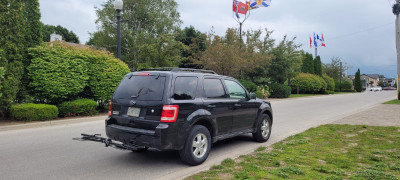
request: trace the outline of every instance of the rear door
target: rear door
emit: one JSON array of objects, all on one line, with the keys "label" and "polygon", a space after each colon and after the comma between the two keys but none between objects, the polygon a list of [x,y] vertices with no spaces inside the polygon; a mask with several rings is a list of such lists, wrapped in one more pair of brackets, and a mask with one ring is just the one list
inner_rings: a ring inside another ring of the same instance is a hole
[{"label": "rear door", "polygon": [[125,77],[115,91],[113,99],[113,116],[116,120],[118,125],[120,125],[150,130],[154,130],[160,122],[161,114],[163,106],[163,102],[167,79],[166,75],[150,72],[152,73],[133,73]]},{"label": "rear door", "polygon": [[258,108],[261,104],[257,102],[248,98],[247,92],[244,87],[243,87],[236,81],[232,79],[224,79],[224,82],[226,86],[229,95],[229,99],[231,99],[233,103],[233,124],[232,131],[238,131],[248,129],[252,127],[256,119],[257,112]]},{"label": "rear door", "polygon": [[232,126],[232,117],[233,103],[228,97],[225,90],[221,80],[217,78],[205,78],[203,81],[204,96],[203,102],[205,107],[204,108],[211,112],[215,117],[217,124],[217,135],[225,134],[231,132]]}]

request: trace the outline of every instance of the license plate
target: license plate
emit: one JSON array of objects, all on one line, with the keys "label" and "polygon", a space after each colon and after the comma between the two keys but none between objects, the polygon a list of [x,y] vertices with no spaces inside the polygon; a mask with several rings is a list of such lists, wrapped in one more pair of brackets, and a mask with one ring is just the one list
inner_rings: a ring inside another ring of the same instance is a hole
[{"label": "license plate", "polygon": [[140,108],[129,107],[127,113],[128,116],[137,117],[139,117],[140,113]]}]

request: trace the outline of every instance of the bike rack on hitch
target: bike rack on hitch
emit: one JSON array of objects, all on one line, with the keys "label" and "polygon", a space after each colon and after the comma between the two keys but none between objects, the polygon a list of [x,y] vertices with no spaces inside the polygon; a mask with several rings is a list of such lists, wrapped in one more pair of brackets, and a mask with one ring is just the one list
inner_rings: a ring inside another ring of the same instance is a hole
[{"label": "bike rack on hitch", "polygon": [[133,146],[125,144],[117,143],[113,142],[111,139],[103,137],[101,137],[101,134],[95,134],[91,135],[82,133],[81,136],[83,137],[76,138],[72,138],[73,140],[82,141],[91,141],[103,143],[105,144],[105,147],[111,147],[122,150],[132,150],[134,151],[140,149],[138,148],[143,148],[140,146]]}]

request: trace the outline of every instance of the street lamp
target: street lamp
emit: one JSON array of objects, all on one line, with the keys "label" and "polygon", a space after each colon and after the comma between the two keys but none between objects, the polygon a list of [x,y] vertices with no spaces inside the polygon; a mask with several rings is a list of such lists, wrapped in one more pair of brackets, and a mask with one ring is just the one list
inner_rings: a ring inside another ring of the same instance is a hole
[{"label": "street lamp", "polygon": [[114,3],[114,7],[117,13],[117,58],[120,59],[121,59],[121,31],[120,27],[121,21],[120,22],[121,16],[121,12],[123,5],[123,1],[121,0],[115,0]]}]

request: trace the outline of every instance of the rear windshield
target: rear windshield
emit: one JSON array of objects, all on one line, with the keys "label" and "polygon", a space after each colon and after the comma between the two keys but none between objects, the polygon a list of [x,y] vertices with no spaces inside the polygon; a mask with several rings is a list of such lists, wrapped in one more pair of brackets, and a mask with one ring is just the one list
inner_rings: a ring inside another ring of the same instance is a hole
[{"label": "rear windshield", "polygon": [[165,81],[165,77],[155,76],[133,76],[130,78],[128,77],[124,78],[116,90],[114,94],[114,98],[119,99],[130,99],[146,101],[161,101],[163,98]]}]

